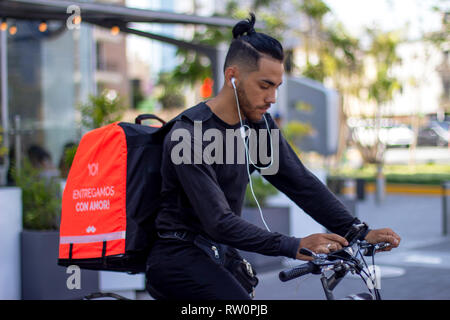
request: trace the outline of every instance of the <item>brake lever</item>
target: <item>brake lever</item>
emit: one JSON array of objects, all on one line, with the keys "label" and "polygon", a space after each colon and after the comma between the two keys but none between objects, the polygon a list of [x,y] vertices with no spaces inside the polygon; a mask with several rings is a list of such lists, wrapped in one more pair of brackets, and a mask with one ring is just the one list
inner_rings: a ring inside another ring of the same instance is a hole
[{"label": "brake lever", "polygon": [[316,260],[327,260],[327,258],[328,258],[326,254],[318,254],[309,249],[305,248],[301,248],[299,251],[300,254],[314,258]]},{"label": "brake lever", "polygon": [[[342,261],[336,261],[336,259],[329,259],[329,256],[326,254],[318,254],[306,248],[301,248],[299,251],[300,254],[311,257],[315,259],[310,262],[320,269],[322,267],[332,265],[336,265],[342,263]],[[316,272],[319,273],[321,272]]]},{"label": "brake lever", "polygon": [[349,260],[352,258],[352,254],[348,252],[348,247],[345,247],[341,249],[333,252],[328,255],[328,259],[331,260],[335,260],[340,259]]}]

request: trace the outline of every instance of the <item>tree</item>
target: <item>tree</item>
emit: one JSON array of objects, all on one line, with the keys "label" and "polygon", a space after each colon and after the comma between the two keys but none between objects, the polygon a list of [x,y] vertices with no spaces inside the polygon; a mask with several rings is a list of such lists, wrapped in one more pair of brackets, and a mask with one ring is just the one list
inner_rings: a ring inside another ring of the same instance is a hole
[{"label": "tree", "polygon": [[324,21],[325,16],[333,13],[323,0],[306,0],[296,7],[301,12],[306,15],[308,23],[306,29],[299,32],[303,45],[302,49],[305,54],[305,66],[302,68],[297,67],[293,69],[304,76],[318,81],[323,83],[327,82],[339,92],[340,98],[339,121],[340,125],[337,154],[335,158],[339,160],[342,156],[346,148],[349,134],[349,130],[347,125],[348,111],[348,102],[352,96],[358,96],[362,86],[363,64],[363,55],[359,39],[351,36],[340,22],[333,20],[333,22],[326,25]]},{"label": "tree", "polygon": [[375,29],[369,29],[368,34],[371,39],[371,44],[366,53],[370,60],[370,64],[368,68],[373,67],[375,71],[375,76],[371,79],[367,85],[368,94],[368,98],[375,103],[375,135],[377,138],[374,146],[365,146],[359,143],[358,146],[366,162],[382,165],[384,161],[384,154],[385,146],[380,140],[381,116],[382,106],[393,100],[394,96],[402,87],[398,79],[392,75],[392,68],[401,61],[396,52],[397,47],[400,41],[398,34],[394,32],[390,32],[384,33]]},{"label": "tree", "polygon": [[444,58],[441,65],[439,66],[438,70],[441,75],[444,92],[441,101],[441,107],[439,111],[440,115],[439,115],[442,120],[444,119],[446,113],[450,113],[450,65],[449,61],[450,43],[450,13],[446,7],[445,1],[435,0],[432,9],[434,11],[441,14],[442,20],[442,29],[425,35],[424,39],[430,42],[444,54]]},{"label": "tree", "polygon": [[78,108],[81,113],[81,124],[89,129],[94,129],[112,123],[121,119],[126,109],[122,102],[121,98],[117,95],[113,96],[108,93],[105,89],[100,95],[96,96],[89,96],[89,100],[88,103],[79,106]]},{"label": "tree", "polygon": [[367,68],[373,68],[375,72],[373,77],[369,79],[367,86],[368,94],[368,99],[375,103],[375,110],[374,119],[375,127],[374,131],[376,139],[374,144],[363,145],[360,140],[356,140],[357,146],[366,162],[376,164],[377,168],[377,187],[376,198],[377,202],[381,202],[384,194],[384,180],[383,172],[384,156],[386,147],[380,139],[380,136],[382,107],[393,100],[396,93],[400,91],[402,87],[399,81],[392,73],[392,68],[401,61],[396,51],[397,47],[401,40],[399,36],[396,32],[385,32],[375,29],[368,29],[367,33],[370,38],[370,45],[366,53],[369,59],[370,59]]},{"label": "tree", "polygon": [[160,96],[159,94],[158,100],[162,105],[163,109],[168,109],[184,107],[185,103],[185,98],[181,91],[179,86],[173,78],[174,76],[172,73],[164,72],[160,73],[157,85],[162,88],[162,92]]},{"label": "tree", "polygon": [[[226,5],[225,13],[216,13],[212,16],[232,17],[238,20],[248,18],[248,12],[255,12],[259,20],[265,24],[265,31],[277,37],[280,39],[286,27],[283,21],[280,10],[277,10],[277,4],[281,3],[281,0],[255,0],[250,3],[249,7],[245,8],[239,5],[237,1],[233,0],[229,0]],[[178,85],[188,85],[192,87],[199,82],[207,78],[213,78],[212,74],[211,63],[207,57],[194,51],[179,48],[176,55],[183,61],[172,71],[170,76],[173,82]],[[231,32],[230,28],[222,27],[196,27],[191,41],[195,43],[215,47],[222,43],[229,43],[231,39]]]}]

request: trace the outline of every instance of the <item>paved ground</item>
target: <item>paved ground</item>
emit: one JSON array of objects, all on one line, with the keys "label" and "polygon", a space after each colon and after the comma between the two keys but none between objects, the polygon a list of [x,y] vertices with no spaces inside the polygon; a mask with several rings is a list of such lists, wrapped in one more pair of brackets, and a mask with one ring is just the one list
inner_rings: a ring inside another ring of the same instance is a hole
[{"label": "paved ground", "polygon": [[[418,300],[437,299],[450,300],[450,237],[441,236],[442,202],[441,196],[388,195],[382,205],[376,205],[371,194],[367,199],[357,204],[357,213],[360,219],[366,222],[373,228],[390,227],[402,237],[402,242],[399,248],[391,252],[377,254],[375,263],[381,268],[381,288],[382,298],[387,299],[405,300],[414,299]],[[310,275],[284,284],[277,278],[280,269],[258,273],[260,281],[256,293],[256,299],[265,300],[290,300],[294,299],[319,300],[324,299],[324,294],[320,282],[319,276]],[[342,297],[352,293],[363,292],[365,288],[361,279],[353,276],[349,276],[341,282],[334,292],[337,298]],[[149,299],[147,293],[139,293],[138,299]]]},{"label": "paved ground", "polygon": [[[441,236],[442,200],[437,196],[414,196],[388,195],[383,203],[379,207],[375,204],[372,196],[357,205],[357,213],[361,220],[367,222],[372,227],[376,228],[389,226],[402,237],[401,247],[388,253],[381,253],[376,256],[376,263],[381,269],[381,292],[384,299],[406,300],[413,299],[419,300],[436,299],[450,300],[450,237]],[[324,299],[324,294],[320,282],[319,276],[310,275],[301,280],[294,280],[289,283],[281,283],[278,279],[278,270],[264,273],[260,275],[260,284],[257,291],[257,299],[281,299],[285,300],[296,299]],[[336,297],[343,297],[349,294],[364,291],[364,284],[360,278],[348,277],[334,290]]]}]

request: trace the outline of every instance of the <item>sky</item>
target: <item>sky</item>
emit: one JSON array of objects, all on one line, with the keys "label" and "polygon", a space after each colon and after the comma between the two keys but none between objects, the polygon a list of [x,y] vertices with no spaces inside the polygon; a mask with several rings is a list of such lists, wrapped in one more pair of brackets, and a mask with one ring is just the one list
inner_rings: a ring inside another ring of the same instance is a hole
[{"label": "sky", "polygon": [[[356,36],[360,36],[363,31],[365,26],[372,26],[375,24],[384,30],[390,30],[403,28],[409,23],[410,25],[408,33],[408,37],[414,39],[419,38],[421,30],[428,31],[433,31],[439,29],[441,25],[441,18],[439,14],[433,12],[430,9],[436,1],[430,0],[324,0],[340,21],[344,23],[349,32]],[[450,10],[450,0],[440,2]]]}]

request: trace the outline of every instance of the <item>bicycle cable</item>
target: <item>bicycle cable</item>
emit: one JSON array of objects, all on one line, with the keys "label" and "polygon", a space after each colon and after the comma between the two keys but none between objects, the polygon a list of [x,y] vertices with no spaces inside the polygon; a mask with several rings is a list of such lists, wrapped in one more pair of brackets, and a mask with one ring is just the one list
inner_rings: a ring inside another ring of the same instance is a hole
[{"label": "bicycle cable", "polygon": [[360,250],[358,248],[358,253],[359,253],[364,264],[369,274],[365,273],[367,278],[371,281],[373,288],[373,293],[372,291],[367,285],[367,279],[366,281],[366,285],[373,296],[381,301],[381,297],[377,287],[377,276],[378,278],[375,263],[375,257],[374,259],[375,253],[375,249],[372,253],[372,268],[374,273],[372,275],[372,273]]}]

